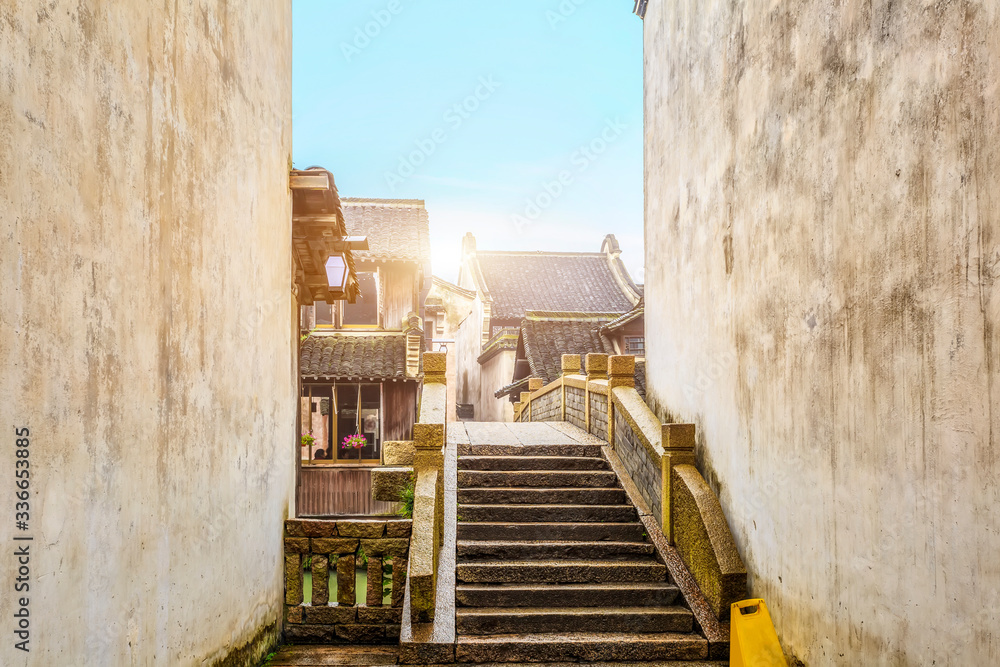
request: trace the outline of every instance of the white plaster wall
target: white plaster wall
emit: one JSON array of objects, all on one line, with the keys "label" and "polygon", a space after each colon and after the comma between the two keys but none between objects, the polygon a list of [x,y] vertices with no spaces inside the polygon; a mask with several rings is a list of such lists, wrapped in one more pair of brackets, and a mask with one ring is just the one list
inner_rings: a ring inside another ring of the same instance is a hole
[{"label": "white plaster wall", "polygon": [[512,382],[516,354],[514,350],[507,349],[499,352],[487,360],[481,366],[481,380],[479,402],[476,409],[477,421],[513,421],[513,406],[508,397],[496,398],[495,392]]},{"label": "white plaster wall", "polygon": [[646,322],[649,392],[659,416],[698,423],[700,466],[717,491],[749,570],[752,595],[766,598],[787,653],[811,665],[983,665],[1000,663],[1000,520],[998,516],[1000,382],[1000,220],[1000,19],[996,2],[928,2],[651,0],[645,22]]},{"label": "white plaster wall", "polygon": [[481,420],[479,412],[480,378],[481,374],[478,359],[482,349],[482,341],[483,303],[479,296],[472,302],[471,313],[460,323],[456,336],[456,356],[457,360],[456,379],[456,402],[461,403],[471,403],[476,405],[475,421]]},{"label": "white plaster wall", "polygon": [[[293,491],[295,390],[290,284],[290,6],[288,0],[171,3],[6,1],[0,7],[0,350],[0,422],[2,426],[0,556],[0,665],[210,665],[282,618],[281,534]],[[13,428],[31,429],[31,653],[25,654],[12,647]]]}]

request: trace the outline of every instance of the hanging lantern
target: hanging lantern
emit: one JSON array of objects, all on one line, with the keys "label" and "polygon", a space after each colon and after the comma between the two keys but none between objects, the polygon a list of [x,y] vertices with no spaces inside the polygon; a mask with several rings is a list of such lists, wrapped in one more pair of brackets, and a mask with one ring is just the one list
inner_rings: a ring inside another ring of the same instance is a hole
[{"label": "hanging lantern", "polygon": [[336,297],[344,296],[347,288],[348,274],[348,266],[346,257],[343,251],[330,256],[325,265],[330,293]]}]

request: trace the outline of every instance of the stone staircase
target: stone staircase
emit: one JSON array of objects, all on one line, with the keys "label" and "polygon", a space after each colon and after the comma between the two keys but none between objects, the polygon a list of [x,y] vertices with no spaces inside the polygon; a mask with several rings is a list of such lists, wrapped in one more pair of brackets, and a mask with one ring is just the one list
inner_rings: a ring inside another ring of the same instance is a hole
[{"label": "stone staircase", "polygon": [[701,660],[707,656],[707,640],[695,630],[694,618],[666,571],[616,476],[596,445],[567,444],[559,445],[466,445],[459,451],[456,587],[456,661],[460,663],[507,662],[569,662]]}]

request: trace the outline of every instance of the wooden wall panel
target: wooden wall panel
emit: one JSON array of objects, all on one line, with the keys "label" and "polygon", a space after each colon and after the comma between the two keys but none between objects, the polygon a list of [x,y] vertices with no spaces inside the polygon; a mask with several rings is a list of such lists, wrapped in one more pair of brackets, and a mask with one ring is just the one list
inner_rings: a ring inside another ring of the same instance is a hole
[{"label": "wooden wall panel", "polygon": [[384,407],[383,424],[383,441],[404,440],[411,440],[413,425],[416,419],[416,407],[418,383],[414,382],[396,382],[388,381],[383,383],[383,403]]},{"label": "wooden wall panel", "polygon": [[371,500],[371,467],[338,465],[334,466],[313,466],[303,465],[301,471],[301,483],[297,490],[297,516],[327,516],[395,514],[399,504]]},{"label": "wooden wall panel", "polygon": [[415,268],[408,265],[395,265],[387,264],[379,268],[382,275],[382,327],[387,330],[401,330],[403,326],[403,321],[410,312],[419,312],[419,307],[416,301]]}]

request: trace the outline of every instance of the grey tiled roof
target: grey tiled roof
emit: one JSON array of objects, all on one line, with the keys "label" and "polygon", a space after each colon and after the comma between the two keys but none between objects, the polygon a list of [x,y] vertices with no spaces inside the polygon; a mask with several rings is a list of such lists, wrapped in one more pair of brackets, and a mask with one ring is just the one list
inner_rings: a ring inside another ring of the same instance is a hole
[{"label": "grey tiled roof", "polygon": [[492,252],[479,251],[476,257],[486,288],[492,299],[491,317],[498,319],[519,319],[532,310],[557,311],[571,311],[589,313],[626,313],[634,306],[614,276],[605,253]]},{"label": "grey tiled roof", "polygon": [[354,255],[359,261],[367,259],[409,261],[429,267],[430,259],[429,224],[428,216],[423,200],[407,200],[340,198],[348,234],[367,236],[370,249],[366,251],[354,251]]},{"label": "grey tiled roof", "polygon": [[632,322],[644,316],[644,298],[642,298],[637,305],[628,312],[613,320],[606,325],[607,330],[614,330]]},{"label": "grey tiled roof", "polygon": [[481,364],[498,352],[505,350],[513,350],[517,348],[518,339],[520,332],[518,328],[514,327],[508,327],[502,329],[492,336],[490,340],[484,345],[483,350],[478,358],[478,362]]},{"label": "grey tiled roof", "polygon": [[312,334],[300,345],[300,372],[303,377],[402,379],[406,377],[406,334],[365,333],[361,334],[338,334]]},{"label": "grey tiled roof", "polygon": [[607,323],[611,318],[586,317],[582,314],[565,314],[557,318],[547,314],[541,317],[531,314],[522,321],[521,332],[525,355],[528,360],[532,377],[542,378],[546,384],[561,376],[561,355],[566,354],[574,354],[585,355],[589,353],[614,354],[614,350],[603,341],[598,331],[599,327]]}]

